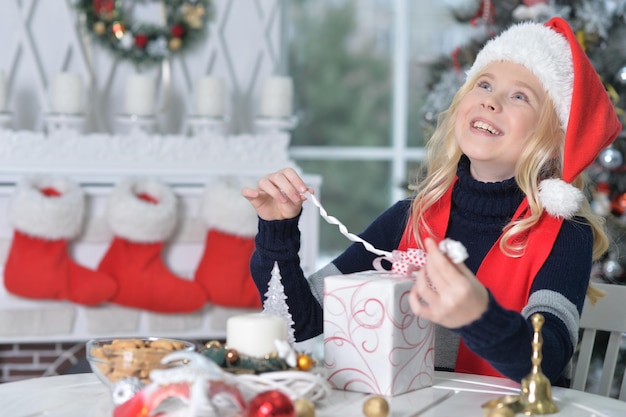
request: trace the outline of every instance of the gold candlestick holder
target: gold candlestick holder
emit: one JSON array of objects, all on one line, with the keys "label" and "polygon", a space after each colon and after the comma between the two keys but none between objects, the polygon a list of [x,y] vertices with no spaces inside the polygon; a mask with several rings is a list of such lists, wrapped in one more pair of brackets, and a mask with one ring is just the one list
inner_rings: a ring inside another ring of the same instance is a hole
[{"label": "gold candlestick holder", "polygon": [[534,333],[532,344],[532,366],[531,373],[521,381],[521,391],[520,400],[525,415],[552,414],[558,412],[558,408],[554,403],[552,399],[550,382],[541,370],[543,337],[542,339],[541,330],[545,320],[543,316],[537,313],[531,317]]},{"label": "gold candlestick holder", "polygon": [[529,415],[535,415],[552,414],[558,412],[558,408],[553,401],[551,393],[551,385],[549,379],[541,372],[542,352],[543,339],[541,335],[541,330],[545,320],[541,314],[537,313],[531,317],[531,322],[533,326],[532,355],[531,359],[532,365],[531,371],[528,376],[521,380],[521,391],[519,396],[507,396],[494,399],[482,405],[486,417],[496,417],[513,416],[518,413]]}]

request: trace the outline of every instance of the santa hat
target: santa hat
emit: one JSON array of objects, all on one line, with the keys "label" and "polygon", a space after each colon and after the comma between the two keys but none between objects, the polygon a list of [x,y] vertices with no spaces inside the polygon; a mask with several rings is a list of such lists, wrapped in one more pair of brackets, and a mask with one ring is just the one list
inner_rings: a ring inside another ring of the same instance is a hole
[{"label": "santa hat", "polygon": [[[490,63],[494,61],[508,61],[522,65],[539,79],[553,103],[562,128],[565,132],[565,139],[562,180],[569,183],[591,165],[599,152],[613,142],[622,128],[611,101],[598,75],[567,22],[556,16],[543,25],[538,23],[526,22],[511,27],[487,43],[477,56],[467,75],[469,80]],[[544,181],[540,186],[540,199],[547,212],[556,217],[570,218],[576,211],[582,195],[574,186],[557,181]]]}]

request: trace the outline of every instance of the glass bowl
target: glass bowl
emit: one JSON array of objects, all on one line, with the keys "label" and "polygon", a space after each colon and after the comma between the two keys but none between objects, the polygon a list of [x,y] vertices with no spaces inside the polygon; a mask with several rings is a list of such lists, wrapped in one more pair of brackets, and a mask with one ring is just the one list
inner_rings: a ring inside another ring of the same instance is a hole
[{"label": "glass bowl", "polygon": [[148,337],[146,338],[101,338],[88,340],[86,347],[86,357],[92,370],[102,382],[110,387],[117,382],[126,378],[136,378],[144,384],[150,383],[150,372],[155,369],[162,369],[182,365],[182,363],[174,363],[166,365],[161,363],[162,358],[175,351],[196,351],[196,345],[189,341],[167,338]]}]

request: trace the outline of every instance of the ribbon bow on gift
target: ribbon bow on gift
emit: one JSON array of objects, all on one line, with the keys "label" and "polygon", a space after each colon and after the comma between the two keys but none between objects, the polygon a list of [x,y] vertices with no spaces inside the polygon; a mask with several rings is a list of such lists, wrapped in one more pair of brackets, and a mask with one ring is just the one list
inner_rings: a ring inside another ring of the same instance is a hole
[{"label": "ribbon bow on gift", "polygon": [[426,253],[422,249],[410,248],[405,251],[396,250],[392,252],[392,266],[391,271],[404,275],[412,275],[412,273],[417,271],[425,265],[426,261]]},{"label": "ribbon bow on gift", "polygon": [[416,272],[424,266],[426,261],[426,253],[422,249],[410,248],[406,251],[402,251],[396,250],[374,259],[373,264],[374,269],[378,271],[387,271],[382,265],[382,260],[387,260],[392,264],[391,271],[402,275],[411,275]]}]

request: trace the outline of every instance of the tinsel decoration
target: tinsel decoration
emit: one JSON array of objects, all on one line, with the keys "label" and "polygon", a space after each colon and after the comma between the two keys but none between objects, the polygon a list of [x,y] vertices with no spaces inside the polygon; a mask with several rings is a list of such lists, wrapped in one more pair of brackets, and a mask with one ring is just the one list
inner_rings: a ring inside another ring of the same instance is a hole
[{"label": "tinsel decoration", "polygon": [[294,322],[288,308],[286,300],[287,298],[285,294],[279,267],[277,262],[275,262],[271,274],[271,278],[268,285],[268,289],[265,294],[265,300],[263,304],[263,310],[265,313],[274,315],[283,318],[287,323],[287,342],[292,346],[295,342],[294,327]]},{"label": "tinsel decoration", "polygon": [[156,64],[176,53],[181,53],[188,50],[200,40],[205,38],[207,21],[213,17],[213,8],[210,0],[160,0],[164,7],[165,21],[163,25],[143,22],[134,22],[129,14],[129,7],[123,7],[123,2],[119,0],[77,0],[75,6],[84,17],[87,31],[98,41],[104,45],[119,58],[129,60],[138,65],[145,65]]},{"label": "tinsel decoration", "polygon": [[285,371],[283,370],[295,369],[288,364],[286,359],[277,355],[269,355],[263,358],[259,358],[242,355],[217,341],[211,341],[202,353],[206,358],[210,359],[226,371],[237,374],[261,374],[266,372]]},{"label": "tinsel decoration", "polygon": [[425,127],[429,127],[428,131],[432,130],[436,124],[439,113],[445,110],[450,104],[454,96],[464,81],[464,74],[452,68],[441,73],[439,82],[433,86],[431,91],[422,107],[424,116]]}]

